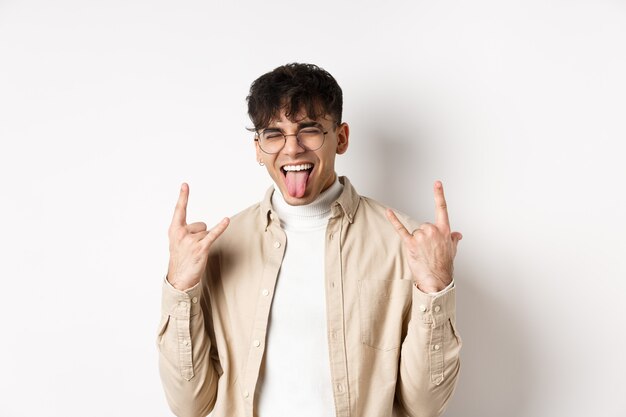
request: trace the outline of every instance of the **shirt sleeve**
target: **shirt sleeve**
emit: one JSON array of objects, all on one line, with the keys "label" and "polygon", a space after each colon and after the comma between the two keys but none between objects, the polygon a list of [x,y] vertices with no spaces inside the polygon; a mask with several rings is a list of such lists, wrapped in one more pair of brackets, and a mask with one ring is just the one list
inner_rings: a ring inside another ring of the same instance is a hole
[{"label": "shirt sleeve", "polygon": [[157,340],[159,355],[159,368],[163,387],[171,410],[178,416],[206,416],[214,406],[217,390],[217,383],[219,376],[210,358],[211,341],[205,329],[203,308],[201,308],[202,294],[200,283],[185,291],[176,290],[165,278],[162,287],[162,311]]},{"label": "shirt sleeve", "polygon": [[439,416],[444,410],[455,388],[460,366],[459,355],[462,342],[456,328],[456,307],[454,282],[438,293],[427,294],[413,287],[411,316],[407,335],[402,345],[396,394],[400,404],[408,416]]}]

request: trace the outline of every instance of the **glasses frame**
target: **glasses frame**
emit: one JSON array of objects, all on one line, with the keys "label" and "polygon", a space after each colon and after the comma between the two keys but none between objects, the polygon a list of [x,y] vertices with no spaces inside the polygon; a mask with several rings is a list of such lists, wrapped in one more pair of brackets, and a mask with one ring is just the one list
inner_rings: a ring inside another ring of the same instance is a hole
[{"label": "glasses frame", "polygon": [[[324,131],[324,130],[320,128],[322,132],[323,136],[322,142],[318,148],[312,149],[305,147],[302,143],[298,138],[299,131],[294,134],[286,134],[281,131],[280,132],[284,140],[283,145],[278,151],[274,152],[269,152],[263,149],[261,145],[260,136],[261,132],[255,130],[255,136],[254,141],[258,142],[259,147],[261,151],[267,154],[271,154],[271,155],[280,153],[286,144],[288,136],[295,136],[297,142],[299,146],[308,151],[315,151],[321,148],[325,143],[325,138],[327,133],[328,135],[329,130]],[[339,123],[335,122],[336,125],[339,126]]]}]

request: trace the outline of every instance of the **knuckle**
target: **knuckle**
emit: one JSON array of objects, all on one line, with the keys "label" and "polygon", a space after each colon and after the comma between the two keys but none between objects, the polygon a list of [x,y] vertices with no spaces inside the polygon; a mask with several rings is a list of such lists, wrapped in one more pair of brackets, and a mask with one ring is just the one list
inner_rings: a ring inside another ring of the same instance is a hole
[{"label": "knuckle", "polygon": [[205,224],[201,222],[197,222],[199,223],[194,223],[187,226],[187,230],[191,233],[198,233],[202,232],[206,230],[206,224]]},{"label": "knuckle", "polygon": [[174,232],[174,238],[180,241],[185,239],[188,235],[187,230],[184,228],[177,228]]},{"label": "knuckle", "polygon": [[207,254],[207,246],[203,243],[199,243],[194,249],[194,259],[202,260],[203,262],[206,258]]},{"label": "knuckle", "polygon": [[209,239],[205,239],[200,243],[202,250],[206,252],[210,247],[213,241],[212,239],[208,238]]},{"label": "knuckle", "polygon": [[174,225],[173,225],[168,228],[168,235],[171,241],[172,240],[180,240],[181,236],[181,233],[184,233],[185,231],[178,227]]}]

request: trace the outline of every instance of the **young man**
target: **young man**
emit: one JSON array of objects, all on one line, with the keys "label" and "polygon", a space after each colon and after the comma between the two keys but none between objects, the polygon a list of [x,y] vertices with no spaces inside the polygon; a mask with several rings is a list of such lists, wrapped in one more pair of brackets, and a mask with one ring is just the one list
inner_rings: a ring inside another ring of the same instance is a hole
[{"label": "young man", "polygon": [[434,416],[441,414],[453,391],[458,376],[461,341],[455,328],[455,291],[452,281],[453,260],[461,233],[451,231],[441,182],[434,183],[435,223],[418,224],[357,193],[347,178],[335,174],[335,155],[347,152],[350,128],[342,119],[342,91],[330,74],[315,65],[288,64],[262,76],[252,84],[247,106],[254,126],[257,161],[266,168],[274,183],[259,203],[208,230],[204,222],[186,223],[189,187],[183,183],[169,231],[170,249],[169,271],[163,286],[162,320],[158,338],[161,377],[169,405],[176,415],[229,417]]}]

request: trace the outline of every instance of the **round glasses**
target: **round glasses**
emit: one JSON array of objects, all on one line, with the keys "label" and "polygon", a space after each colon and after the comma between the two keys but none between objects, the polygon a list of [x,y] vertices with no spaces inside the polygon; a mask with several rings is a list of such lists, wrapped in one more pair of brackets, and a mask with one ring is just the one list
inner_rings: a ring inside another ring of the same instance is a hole
[{"label": "round glasses", "polygon": [[269,154],[275,154],[281,151],[286,144],[287,136],[295,136],[298,143],[301,147],[309,151],[313,151],[317,150],[323,146],[325,140],[325,136],[328,132],[316,127],[307,127],[301,129],[295,134],[285,134],[281,131],[276,129],[266,129],[260,133],[258,132],[254,140],[258,142],[262,151]]}]

